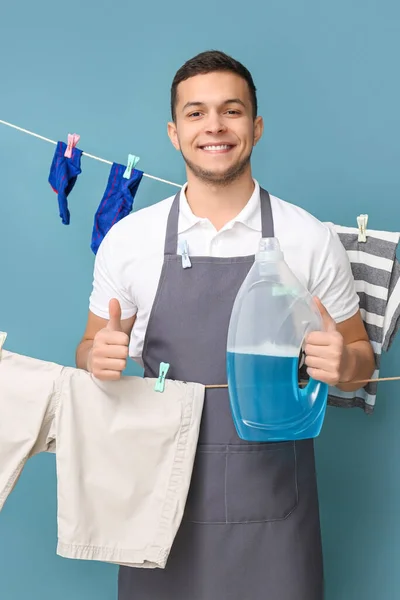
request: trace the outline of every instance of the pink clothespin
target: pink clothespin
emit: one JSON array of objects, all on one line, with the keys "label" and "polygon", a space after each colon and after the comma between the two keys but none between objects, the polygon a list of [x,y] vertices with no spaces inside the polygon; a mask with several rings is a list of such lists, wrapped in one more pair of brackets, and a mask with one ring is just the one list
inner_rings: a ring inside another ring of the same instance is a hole
[{"label": "pink clothespin", "polygon": [[80,135],[75,133],[73,134],[68,134],[68,143],[67,148],[64,154],[64,157],[71,158],[72,156],[72,150],[78,143],[80,139]]}]

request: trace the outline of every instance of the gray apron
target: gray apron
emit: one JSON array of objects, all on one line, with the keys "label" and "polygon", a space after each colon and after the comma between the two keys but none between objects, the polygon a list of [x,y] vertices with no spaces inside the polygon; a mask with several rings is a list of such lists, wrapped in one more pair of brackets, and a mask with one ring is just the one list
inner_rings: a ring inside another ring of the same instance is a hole
[{"label": "gray apron", "polygon": [[[207,389],[194,468],[183,519],[175,540],[165,569],[154,570],[119,567],[119,600],[323,600],[322,553],[313,441],[274,443],[246,443],[237,436],[232,419],[227,388]],[[227,258],[190,256],[191,268],[182,268],[182,257],[177,254],[179,203],[179,192],[172,205],[167,224],[164,262],[157,292],[149,321],[143,349],[145,376],[158,377],[160,361],[170,363],[168,378],[205,384],[226,384],[226,347],[228,326],[235,297],[254,260],[254,256]],[[273,222],[269,194],[261,189],[262,235],[267,238],[274,235]]]}]

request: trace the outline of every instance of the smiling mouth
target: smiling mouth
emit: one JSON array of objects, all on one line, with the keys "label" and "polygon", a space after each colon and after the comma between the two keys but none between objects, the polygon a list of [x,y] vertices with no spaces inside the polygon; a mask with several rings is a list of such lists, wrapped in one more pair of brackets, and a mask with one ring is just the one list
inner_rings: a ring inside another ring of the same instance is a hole
[{"label": "smiling mouth", "polygon": [[207,144],[209,145],[200,146],[199,148],[207,153],[216,154],[226,153],[233,149],[235,146],[231,144]]}]

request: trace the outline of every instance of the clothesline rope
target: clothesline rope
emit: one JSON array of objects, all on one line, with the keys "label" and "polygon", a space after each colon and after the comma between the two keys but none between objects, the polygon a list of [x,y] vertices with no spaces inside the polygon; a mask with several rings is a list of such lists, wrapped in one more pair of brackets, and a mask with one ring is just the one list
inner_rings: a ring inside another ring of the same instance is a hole
[{"label": "clothesline rope", "polygon": [[[365,384],[370,382],[374,382],[391,381],[400,380],[400,376],[394,376],[396,377],[374,378],[373,379],[357,380],[350,383],[356,383]],[[205,385],[206,390],[207,389],[226,388],[229,386],[226,384],[217,384],[213,385]],[[304,380],[301,380],[298,384],[304,386],[308,384],[308,381]]]},{"label": "clothesline rope", "polygon": [[[47,142],[57,146],[57,142],[36,133],[20,127],[14,124],[7,122],[3,120],[0,120],[0,123],[7,126]],[[181,188],[183,186],[173,182],[157,177],[150,175],[146,173],[143,173],[143,176],[175,187]],[[110,165],[114,164],[112,162],[102,158],[83,152],[82,154],[87,157],[104,163]]]}]

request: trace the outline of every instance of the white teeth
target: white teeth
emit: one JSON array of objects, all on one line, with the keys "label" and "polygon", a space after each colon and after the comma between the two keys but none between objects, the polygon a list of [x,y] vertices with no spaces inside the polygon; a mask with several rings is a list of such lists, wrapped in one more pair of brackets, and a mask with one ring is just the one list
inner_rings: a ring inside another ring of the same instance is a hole
[{"label": "white teeth", "polygon": [[202,147],[205,150],[226,150],[230,148],[232,146],[228,145],[210,145]]}]

